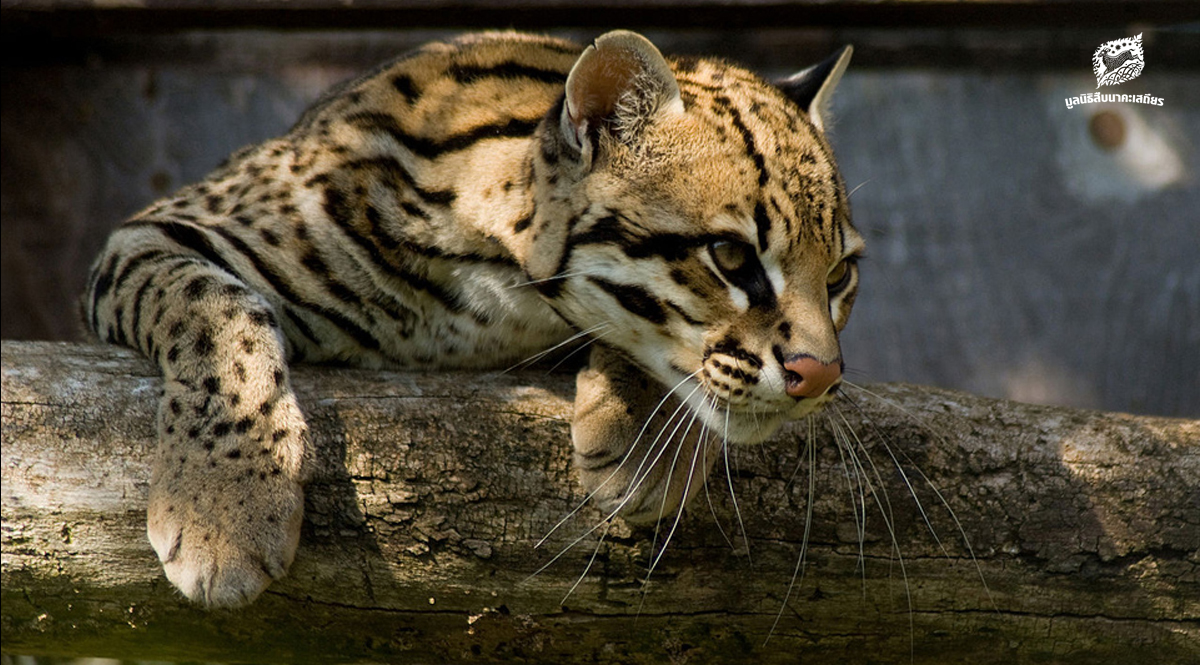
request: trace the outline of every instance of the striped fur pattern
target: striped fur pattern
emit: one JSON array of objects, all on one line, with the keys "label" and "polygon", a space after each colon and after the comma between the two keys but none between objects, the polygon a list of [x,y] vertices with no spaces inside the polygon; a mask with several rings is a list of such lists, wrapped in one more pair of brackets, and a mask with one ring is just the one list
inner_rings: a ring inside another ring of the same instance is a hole
[{"label": "striped fur pattern", "polygon": [[[397,368],[504,368],[571,339],[595,340],[590,367],[581,372],[573,434],[582,483],[599,504],[634,520],[651,521],[681,505],[721,444],[762,441],[783,422],[815,411],[835,393],[842,361],[838,337],[853,305],[862,240],[851,226],[845,189],[824,134],[821,112],[849,54],[775,85],[720,60],[665,58],[640,35],[614,31],[589,47],[517,33],[489,33],[426,46],[328,93],[284,136],[238,152],[206,179],[152,205],[116,230],[95,264],[84,306],[88,324],[101,339],[138,348],[160,365],[166,382],[158,419],[160,447],[151,482],[148,532],[170,580],[189,597],[208,606],[244,605],[287,570],[297,545],[309,448],[306,426],[287,379],[289,362],[310,361]],[[797,367],[821,369],[823,381],[804,383]]]}]

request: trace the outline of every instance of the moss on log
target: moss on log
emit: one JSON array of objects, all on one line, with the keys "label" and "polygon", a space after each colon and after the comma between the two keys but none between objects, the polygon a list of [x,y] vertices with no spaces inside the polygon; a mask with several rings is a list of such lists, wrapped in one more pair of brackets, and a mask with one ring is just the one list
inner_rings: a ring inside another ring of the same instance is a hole
[{"label": "moss on log", "polygon": [[[618,520],[571,544],[603,519],[589,506],[572,513],[582,498],[571,477],[569,433],[573,380],[567,375],[458,373],[422,374],[301,367],[292,375],[320,452],[299,554],[290,574],[243,611],[206,612],[188,605],[167,583],[143,532],[158,378],[153,366],[128,351],[104,346],[3,342],[3,501],[2,636],[4,652],[196,661],[358,662],[737,663],[907,662],[922,663],[1182,663],[1200,660],[1200,422],[1033,406],[917,386],[875,385],[853,390],[825,417],[790,425],[765,445],[733,450],[681,521],[653,569],[673,520],[655,529],[631,529]],[[849,434],[859,466],[836,440]],[[789,585],[805,546],[801,578]]]}]

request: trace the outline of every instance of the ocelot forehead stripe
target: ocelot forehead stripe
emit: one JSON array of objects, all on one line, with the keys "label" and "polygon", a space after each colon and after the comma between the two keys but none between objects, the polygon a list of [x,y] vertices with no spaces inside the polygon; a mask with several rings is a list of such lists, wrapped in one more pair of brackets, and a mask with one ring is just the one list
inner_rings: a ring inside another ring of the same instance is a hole
[{"label": "ocelot forehead stripe", "polygon": [[724,109],[734,127],[740,135],[744,143],[746,155],[751,158],[757,169],[759,186],[762,187],[766,185],[769,179],[763,154],[758,149],[754,135],[742,119],[741,113],[728,96],[720,95],[714,98],[714,102]]},{"label": "ocelot forehead stripe", "polygon": [[[761,200],[756,203],[753,217],[757,233],[758,247],[760,252],[766,252],[769,242],[769,235],[771,228],[771,219],[766,210]],[[776,205],[773,197],[771,197],[772,204]]]}]

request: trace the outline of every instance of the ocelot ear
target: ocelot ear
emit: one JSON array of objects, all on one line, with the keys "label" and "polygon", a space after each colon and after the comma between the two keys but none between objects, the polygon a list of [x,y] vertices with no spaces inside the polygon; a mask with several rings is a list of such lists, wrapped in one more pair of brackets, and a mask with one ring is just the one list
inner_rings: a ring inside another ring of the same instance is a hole
[{"label": "ocelot ear", "polygon": [[601,36],[579,57],[568,76],[560,127],[568,144],[578,152],[586,164],[592,159],[599,131],[609,131],[621,142],[632,143],[650,120],[660,113],[683,113],[683,106],[677,81],[669,66],[657,48],[643,36],[629,31],[612,31]]},{"label": "ocelot ear", "polygon": [[852,46],[847,45],[822,62],[801,71],[775,83],[784,93],[809,114],[810,119],[818,130],[824,131],[827,123],[829,101],[849,63],[853,50]]}]

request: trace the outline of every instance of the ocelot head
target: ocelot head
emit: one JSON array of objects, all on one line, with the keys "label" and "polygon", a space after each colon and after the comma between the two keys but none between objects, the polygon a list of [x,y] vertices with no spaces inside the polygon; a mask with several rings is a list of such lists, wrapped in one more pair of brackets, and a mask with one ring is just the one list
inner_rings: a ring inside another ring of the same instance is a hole
[{"label": "ocelot head", "polygon": [[649,41],[628,31],[604,34],[581,55],[568,76],[564,97],[541,124],[534,167],[537,207],[525,269],[554,308],[577,328],[620,351],[676,395],[727,441],[747,443],[766,439],[783,421],[808,415],[830,400],[842,381],[843,360],[838,336],[849,318],[858,283],[857,261],[865,244],[851,224],[846,190],[823,132],[822,110],[849,60],[849,50],[777,84],[724,62],[704,59],[665,59]]}]

